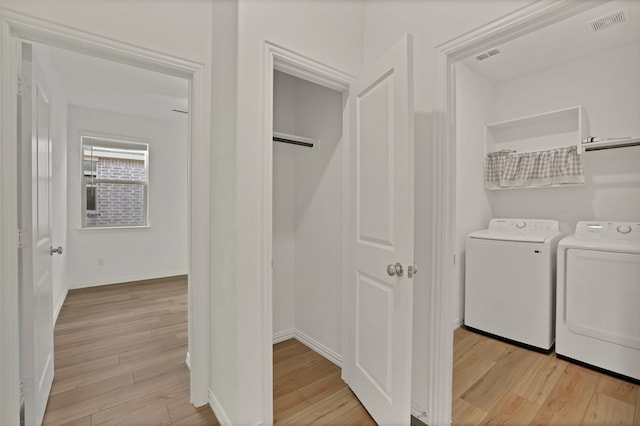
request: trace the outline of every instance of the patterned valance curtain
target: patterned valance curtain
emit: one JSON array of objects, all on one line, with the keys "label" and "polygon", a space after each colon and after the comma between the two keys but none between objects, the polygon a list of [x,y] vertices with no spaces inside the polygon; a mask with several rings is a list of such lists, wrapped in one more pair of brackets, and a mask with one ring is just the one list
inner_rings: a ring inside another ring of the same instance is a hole
[{"label": "patterned valance curtain", "polygon": [[493,188],[536,187],[554,185],[584,183],[584,176],[580,157],[577,151],[577,146],[572,146],[543,151],[523,153],[507,150],[489,153],[486,158],[485,177],[485,188]]}]

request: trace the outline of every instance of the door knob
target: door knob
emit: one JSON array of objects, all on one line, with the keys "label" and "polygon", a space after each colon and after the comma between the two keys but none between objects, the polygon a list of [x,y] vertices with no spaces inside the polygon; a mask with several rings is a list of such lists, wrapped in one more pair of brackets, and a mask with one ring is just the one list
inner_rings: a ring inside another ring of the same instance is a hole
[{"label": "door knob", "polygon": [[58,248],[50,247],[50,254],[52,255],[57,253],[57,254],[61,255],[63,252],[63,248],[60,246],[56,247]]},{"label": "door knob", "polygon": [[391,264],[387,266],[387,272],[389,276],[395,276],[393,275],[402,276],[403,272],[403,268],[401,264],[399,263],[394,263],[396,264]]}]

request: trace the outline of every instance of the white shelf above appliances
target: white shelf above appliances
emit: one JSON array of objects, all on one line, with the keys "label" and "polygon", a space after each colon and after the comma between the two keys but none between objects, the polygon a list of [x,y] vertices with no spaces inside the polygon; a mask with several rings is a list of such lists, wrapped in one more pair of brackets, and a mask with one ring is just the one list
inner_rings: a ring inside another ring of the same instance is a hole
[{"label": "white shelf above appliances", "polygon": [[519,153],[545,150],[576,145],[581,152],[583,138],[586,133],[586,119],[581,105],[568,108],[561,109],[489,124],[486,128],[486,153],[504,150],[514,150]]}]

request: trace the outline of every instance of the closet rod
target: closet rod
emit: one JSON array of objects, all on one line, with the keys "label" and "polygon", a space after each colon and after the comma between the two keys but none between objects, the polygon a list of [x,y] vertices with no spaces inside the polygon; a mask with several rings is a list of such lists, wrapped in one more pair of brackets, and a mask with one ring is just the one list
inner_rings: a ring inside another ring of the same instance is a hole
[{"label": "closet rod", "polygon": [[625,147],[636,146],[640,145],[640,137],[627,137],[625,138],[618,138],[606,139],[595,142],[583,142],[582,147],[585,152],[592,151],[609,149]]},{"label": "closet rod", "polygon": [[276,142],[286,143],[301,146],[312,148],[315,146],[315,140],[308,138],[280,133],[274,132],[273,135],[273,141]]}]

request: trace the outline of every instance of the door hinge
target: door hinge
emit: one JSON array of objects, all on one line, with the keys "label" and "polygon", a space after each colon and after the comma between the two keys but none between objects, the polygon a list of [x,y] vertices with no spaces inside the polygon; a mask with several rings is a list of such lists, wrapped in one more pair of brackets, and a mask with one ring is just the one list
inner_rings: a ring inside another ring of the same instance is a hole
[{"label": "door hinge", "polygon": [[24,388],[25,386],[24,381],[21,380],[19,386],[19,393],[20,397],[19,402],[19,410],[20,408],[19,414],[20,426],[24,426],[25,424],[25,399]]},{"label": "door hinge", "polygon": [[17,88],[17,92],[19,96],[26,96],[30,93],[31,89],[30,82],[19,77],[18,80]]},{"label": "door hinge", "polygon": [[24,247],[24,232],[22,229],[18,229],[17,232],[18,249],[20,249]]},{"label": "door hinge", "polygon": [[417,265],[415,264],[408,266],[408,278],[413,278],[414,275],[417,274],[418,270]]}]

